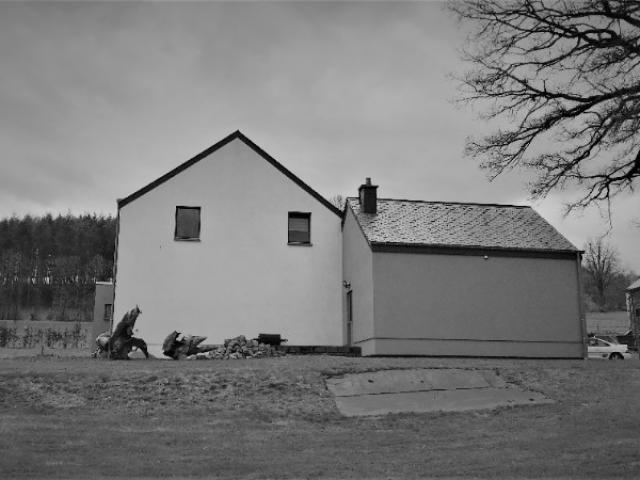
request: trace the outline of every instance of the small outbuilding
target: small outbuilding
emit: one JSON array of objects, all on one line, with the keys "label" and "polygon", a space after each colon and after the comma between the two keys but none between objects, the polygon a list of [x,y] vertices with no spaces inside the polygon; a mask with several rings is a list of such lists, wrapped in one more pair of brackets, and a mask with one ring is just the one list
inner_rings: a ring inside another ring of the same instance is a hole
[{"label": "small outbuilding", "polygon": [[113,314],[113,309],[114,287],[111,281],[106,282],[98,281],[95,286],[94,304],[92,336],[89,343],[91,350],[95,348],[94,339],[103,332],[108,332],[112,328]]},{"label": "small outbuilding", "polygon": [[363,355],[426,355],[552,357],[583,358],[585,327],[581,312],[580,283],[580,251],[531,208],[527,206],[383,199],[377,198],[377,187],[367,179],[356,198],[348,198],[343,222],[343,273],[346,290],[347,339],[361,347]]}]

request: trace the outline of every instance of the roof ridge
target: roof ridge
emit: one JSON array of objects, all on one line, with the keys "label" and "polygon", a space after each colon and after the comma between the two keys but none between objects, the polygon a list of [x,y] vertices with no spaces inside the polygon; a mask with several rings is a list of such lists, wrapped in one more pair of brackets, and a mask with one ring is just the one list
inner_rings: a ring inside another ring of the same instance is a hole
[{"label": "roof ridge", "polygon": [[[437,200],[425,200],[407,199],[385,198],[378,198],[377,201],[400,202],[418,203],[431,204],[441,204],[462,205],[481,206],[500,207],[511,208],[534,209],[529,205],[501,204],[497,203],[468,202],[451,201]],[[358,197],[347,197],[347,199],[351,199],[358,200]]]}]

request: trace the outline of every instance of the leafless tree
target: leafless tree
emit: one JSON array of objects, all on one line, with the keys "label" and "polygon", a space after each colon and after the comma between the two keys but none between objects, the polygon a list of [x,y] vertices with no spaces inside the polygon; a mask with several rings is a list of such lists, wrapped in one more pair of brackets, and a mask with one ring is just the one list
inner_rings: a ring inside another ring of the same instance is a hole
[{"label": "leafless tree", "polygon": [[329,202],[333,205],[338,209],[342,211],[344,208],[346,204],[346,198],[342,196],[344,195],[338,194],[329,198]]},{"label": "leafless tree", "polygon": [[462,56],[472,67],[461,78],[461,101],[486,104],[482,118],[500,120],[503,127],[480,139],[469,138],[466,152],[479,160],[492,179],[512,167],[532,168],[537,174],[530,186],[532,197],[539,198],[564,187],[578,186],[580,194],[567,205],[568,210],[609,201],[615,194],[633,190],[640,172],[640,2],[620,0],[547,0],[471,0],[453,2],[448,6],[471,31]]},{"label": "leafless tree", "polygon": [[596,239],[592,239],[587,242],[585,246],[585,251],[583,259],[586,273],[591,279],[598,295],[597,303],[604,307],[606,303],[606,291],[611,282],[618,273],[618,253],[612,246],[604,242],[601,237]]}]

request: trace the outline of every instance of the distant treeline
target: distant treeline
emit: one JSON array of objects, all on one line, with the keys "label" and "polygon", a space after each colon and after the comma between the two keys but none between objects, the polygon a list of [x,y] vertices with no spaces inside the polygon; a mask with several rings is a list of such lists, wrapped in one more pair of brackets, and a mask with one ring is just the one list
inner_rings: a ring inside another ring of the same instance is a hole
[{"label": "distant treeline", "polygon": [[639,276],[634,272],[618,271],[611,272],[608,277],[606,284],[601,293],[599,290],[591,272],[587,268],[583,266],[581,277],[583,289],[583,298],[587,312],[596,312],[617,311],[626,310],[626,288],[634,282]]},{"label": "distant treeline", "polygon": [[115,241],[115,219],[110,216],[85,215],[77,216],[71,214],[54,216],[49,214],[40,217],[26,216],[22,218],[14,217],[0,220],[0,319],[27,319],[24,312],[30,312],[31,319],[40,319],[35,312],[47,311],[47,320],[91,320],[95,282],[109,280],[112,276]]}]

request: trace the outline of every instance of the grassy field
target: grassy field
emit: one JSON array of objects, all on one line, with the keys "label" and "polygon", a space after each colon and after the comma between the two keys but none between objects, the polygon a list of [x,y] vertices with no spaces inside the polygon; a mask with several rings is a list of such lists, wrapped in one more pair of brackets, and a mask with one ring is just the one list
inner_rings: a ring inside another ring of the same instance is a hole
[{"label": "grassy field", "polygon": [[[520,478],[640,478],[640,362],[635,360],[620,362],[463,359],[299,357],[228,361],[193,361],[137,360],[118,362],[81,358],[34,357],[9,359],[5,357],[0,364],[0,478],[97,478],[101,477],[144,478],[405,478],[428,477]],[[543,393],[556,400],[555,404],[462,413],[408,414],[368,418],[342,418],[324,384],[325,377],[364,370],[443,367],[494,369],[506,380]]]}]

